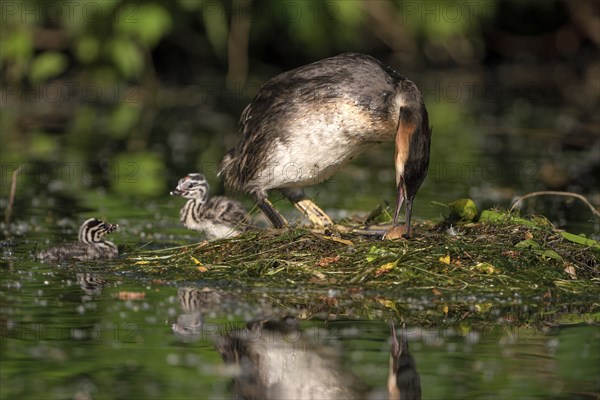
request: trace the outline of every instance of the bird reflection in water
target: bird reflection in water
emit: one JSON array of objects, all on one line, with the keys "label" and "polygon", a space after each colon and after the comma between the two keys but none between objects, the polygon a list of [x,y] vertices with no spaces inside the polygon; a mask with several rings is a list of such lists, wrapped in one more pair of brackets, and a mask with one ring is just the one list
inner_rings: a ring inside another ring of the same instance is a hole
[{"label": "bird reflection in water", "polygon": [[77,283],[84,292],[85,294],[82,300],[91,300],[93,296],[96,296],[101,294],[103,287],[107,285],[107,281],[99,276],[93,274],[87,273],[77,273],[76,276]]},{"label": "bird reflection in water", "polygon": [[205,312],[220,303],[222,299],[222,293],[213,289],[207,288],[183,287],[178,290],[178,297],[182,313],[177,317],[177,321],[172,324],[172,331],[184,339],[189,340],[197,340],[201,334],[204,323],[202,313]]},{"label": "bird reflection in water", "polygon": [[392,341],[392,347],[390,357],[390,365],[388,377],[388,392],[390,400],[417,400],[421,399],[421,390],[420,377],[417,371],[414,359],[408,349],[408,343],[405,324],[403,324],[401,338],[399,343],[397,337],[393,321],[390,321],[390,325]]},{"label": "bird reflection in water", "polygon": [[[357,377],[345,369],[334,350],[313,341],[299,329],[297,320],[293,318],[283,318],[248,323],[244,329],[234,330],[223,335],[216,346],[226,363],[239,366],[239,374],[234,378],[233,389],[234,399],[373,399],[379,396]],[[408,352],[408,345],[404,331],[399,344],[393,322],[391,325],[392,345],[387,391],[388,399],[421,399],[420,381],[413,358]]]}]

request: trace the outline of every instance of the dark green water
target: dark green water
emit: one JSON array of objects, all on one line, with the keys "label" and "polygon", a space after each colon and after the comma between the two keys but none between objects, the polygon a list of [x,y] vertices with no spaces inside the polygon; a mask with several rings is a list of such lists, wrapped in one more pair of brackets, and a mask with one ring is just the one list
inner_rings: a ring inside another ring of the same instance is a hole
[{"label": "dark green water", "polygon": [[[565,301],[563,311],[547,313],[547,299],[521,299],[517,295],[494,299],[456,293],[440,304],[430,292],[392,291],[385,293],[354,292],[344,288],[307,289],[288,285],[264,288],[255,284],[238,288],[226,282],[151,280],[139,273],[115,273],[104,263],[79,263],[57,266],[37,263],[29,253],[49,241],[58,242],[75,237],[78,221],[90,215],[109,215],[124,228],[110,236],[128,252],[143,244],[153,247],[194,242],[195,236],[177,226],[175,202],[157,203],[141,207],[133,202],[134,214],[118,216],[122,204],[114,204],[98,193],[100,212],[76,211],[77,219],[59,219],[59,226],[47,224],[47,203],[26,219],[17,219],[13,226],[19,233],[9,242],[3,242],[0,282],[1,399],[105,399],[230,398],[247,390],[248,372],[260,370],[262,378],[278,382],[274,387],[293,398],[308,396],[306,388],[341,386],[337,397],[386,398],[391,342],[389,320],[394,318],[400,336],[399,318],[407,323],[405,334],[419,376],[423,399],[546,399],[597,399],[600,382],[600,331],[597,324],[582,322],[581,312],[593,317],[598,307],[580,306],[578,301]],[[247,353],[241,366],[225,363],[227,339],[242,331],[239,347]],[[270,321],[275,326],[292,326],[282,334],[275,330],[243,331],[249,321]],[[193,307],[180,299],[190,288],[201,294]],[[479,307],[493,307],[485,320],[474,318]],[[394,311],[384,305],[390,301],[402,306]],[[255,388],[258,399],[269,395]],[[443,305],[450,305],[450,312],[444,316]]]}]

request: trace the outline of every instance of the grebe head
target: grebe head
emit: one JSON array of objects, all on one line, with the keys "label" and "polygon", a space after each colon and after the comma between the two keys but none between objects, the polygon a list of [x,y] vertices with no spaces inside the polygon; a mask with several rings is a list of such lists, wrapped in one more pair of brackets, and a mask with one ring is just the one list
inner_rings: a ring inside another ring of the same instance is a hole
[{"label": "grebe head", "polygon": [[[398,226],[398,216],[402,204],[406,201],[405,220],[406,233],[401,236],[410,237],[412,206],[415,195],[426,177],[428,170],[430,154],[430,146],[432,130],[429,124],[428,112],[421,100],[420,105],[404,106],[400,107],[400,117],[396,135],[396,152],[395,161],[397,192],[397,201],[394,215],[393,228]],[[406,86],[406,93],[421,96],[415,84],[411,83]]]},{"label": "grebe head", "polygon": [[102,238],[106,235],[114,231],[118,228],[118,224],[113,224],[107,223],[95,218],[90,218],[83,223],[80,228],[79,234],[79,238],[80,242],[90,244],[102,242]]},{"label": "grebe head", "polygon": [[170,194],[190,199],[196,199],[202,201],[203,204],[208,199],[209,186],[207,181],[203,174],[197,173],[191,173],[180,179],[175,190],[171,191]]}]

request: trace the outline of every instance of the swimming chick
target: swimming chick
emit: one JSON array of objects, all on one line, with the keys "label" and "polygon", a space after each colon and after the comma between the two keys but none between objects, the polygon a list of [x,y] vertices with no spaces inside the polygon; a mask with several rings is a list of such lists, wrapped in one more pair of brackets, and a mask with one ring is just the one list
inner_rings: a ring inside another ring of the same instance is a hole
[{"label": "swimming chick", "polygon": [[119,225],[107,223],[95,218],[90,218],[81,225],[79,232],[79,242],[68,243],[57,245],[41,251],[36,256],[42,261],[49,262],[69,259],[80,260],[111,259],[118,256],[118,247],[113,243],[102,238],[117,229]]}]

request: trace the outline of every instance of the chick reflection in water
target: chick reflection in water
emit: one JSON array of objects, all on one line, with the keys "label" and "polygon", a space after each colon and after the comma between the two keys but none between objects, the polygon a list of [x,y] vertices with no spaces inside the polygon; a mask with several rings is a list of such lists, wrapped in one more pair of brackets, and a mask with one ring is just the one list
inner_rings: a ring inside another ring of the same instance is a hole
[{"label": "chick reflection in water", "polygon": [[206,312],[221,302],[223,295],[221,292],[208,288],[183,287],[178,290],[178,297],[182,313],[177,317],[177,321],[172,324],[172,330],[183,339],[188,340],[193,340],[198,339],[202,331],[203,325],[203,312]]},{"label": "chick reflection in water", "polygon": [[[245,328],[227,333],[221,339],[217,346],[225,362],[238,365],[240,369],[234,381],[234,398],[246,399],[370,399],[378,397],[366,384],[362,384],[359,378],[345,369],[333,349],[320,345],[307,334],[301,331],[296,320],[292,318],[251,322]],[[420,399],[420,387],[413,390],[414,384],[419,384],[418,374],[414,370],[414,362],[405,363],[409,353],[404,337],[399,347],[392,324],[393,345],[388,376],[388,398],[393,399]],[[413,373],[409,376],[417,376],[416,380],[410,379],[411,389],[398,388],[395,384],[405,384],[408,371],[405,364],[413,368]]]}]

